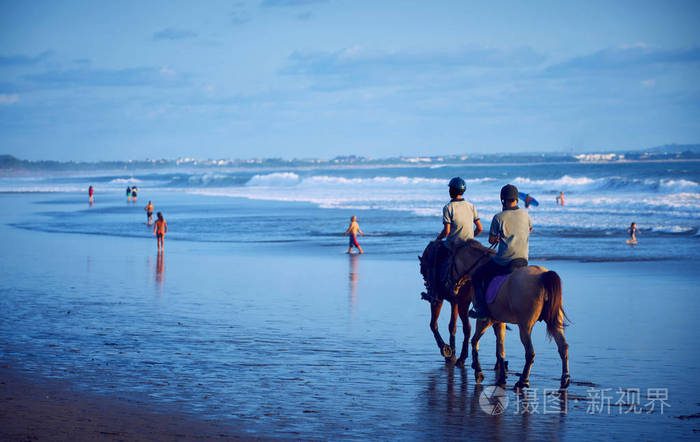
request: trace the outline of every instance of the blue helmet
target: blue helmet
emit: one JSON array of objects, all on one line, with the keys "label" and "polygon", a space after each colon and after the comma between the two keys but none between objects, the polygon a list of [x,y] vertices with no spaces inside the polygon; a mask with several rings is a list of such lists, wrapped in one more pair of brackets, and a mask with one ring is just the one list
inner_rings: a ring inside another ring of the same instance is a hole
[{"label": "blue helmet", "polygon": [[459,177],[455,177],[450,180],[449,184],[449,188],[454,189],[461,193],[464,193],[466,189],[466,184],[464,180]]}]

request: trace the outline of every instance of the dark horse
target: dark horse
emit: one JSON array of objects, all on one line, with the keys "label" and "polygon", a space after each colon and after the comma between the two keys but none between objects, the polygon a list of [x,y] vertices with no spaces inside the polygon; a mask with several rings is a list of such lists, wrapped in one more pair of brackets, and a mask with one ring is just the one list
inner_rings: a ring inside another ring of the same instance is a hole
[{"label": "dark horse", "polygon": [[[563,335],[564,321],[568,319],[563,309],[561,281],[557,273],[538,266],[528,266],[516,270],[509,275],[499,290],[495,300],[489,307],[492,317],[484,321],[477,321],[475,333],[471,341],[473,361],[476,382],[484,380],[478,357],[478,346],[479,340],[487,328],[493,325],[497,343],[497,385],[505,385],[506,367],[504,343],[506,323],[517,324],[525,351],[525,365],[515,388],[529,387],[529,376],[535,354],[531,338],[532,327],[539,320],[546,322],[547,335],[555,340],[562,363],[561,388],[566,388],[570,383],[568,356],[568,345]],[[485,262],[494,252],[473,239],[456,251],[450,270],[452,280],[456,282],[452,292],[461,295],[468,291],[468,300],[459,305],[459,309],[466,311],[472,294],[471,276],[478,267]],[[466,319],[460,312],[464,326],[465,344],[469,336],[470,328]],[[428,263],[422,257],[421,262],[421,271],[425,277],[424,268]],[[458,362],[466,360],[466,351],[463,345],[462,353]],[[436,341],[439,337],[431,317],[431,327],[436,335]]]},{"label": "dark horse", "polygon": [[[471,333],[471,328],[468,317],[469,306],[472,300],[473,291],[470,283],[462,284],[456,289],[449,289],[441,285],[433,274],[437,271],[436,266],[436,255],[438,251],[437,243],[430,242],[419,259],[420,263],[420,271],[423,277],[425,285],[431,295],[423,294],[423,298],[430,302],[431,316],[429,326],[434,336],[437,345],[447,363],[456,363],[460,366],[464,366],[468,353],[469,338]],[[438,320],[444,300],[449,301],[451,308],[451,316],[449,324],[449,345],[445,343],[438,329]],[[457,360],[455,346],[458,316],[461,320],[463,325],[464,338],[459,358]]]}]

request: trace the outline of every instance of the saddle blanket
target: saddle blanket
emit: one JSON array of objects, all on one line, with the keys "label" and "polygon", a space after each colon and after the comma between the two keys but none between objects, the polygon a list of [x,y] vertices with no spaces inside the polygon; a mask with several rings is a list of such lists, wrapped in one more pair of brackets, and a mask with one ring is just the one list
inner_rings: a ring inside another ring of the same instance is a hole
[{"label": "saddle blanket", "polygon": [[485,298],[488,305],[493,303],[499,290],[503,283],[509,275],[508,274],[504,275],[495,276],[491,281],[487,289]]}]

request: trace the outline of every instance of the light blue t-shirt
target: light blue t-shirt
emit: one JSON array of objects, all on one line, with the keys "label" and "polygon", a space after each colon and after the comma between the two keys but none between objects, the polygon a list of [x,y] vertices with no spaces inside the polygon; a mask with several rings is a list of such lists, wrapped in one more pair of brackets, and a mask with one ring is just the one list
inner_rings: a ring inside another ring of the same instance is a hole
[{"label": "light blue t-shirt", "polygon": [[462,199],[450,201],[443,209],[443,224],[450,224],[450,233],[447,237],[447,242],[450,247],[465,242],[469,239],[474,238],[474,230],[473,225],[479,218],[476,208],[470,203]]},{"label": "light blue t-shirt", "polygon": [[519,258],[528,259],[529,249],[529,236],[533,223],[527,211],[517,208],[505,210],[495,215],[491,223],[490,232],[490,236],[496,236],[500,235],[500,240],[497,253],[493,258],[496,263],[504,266],[514,259]]}]

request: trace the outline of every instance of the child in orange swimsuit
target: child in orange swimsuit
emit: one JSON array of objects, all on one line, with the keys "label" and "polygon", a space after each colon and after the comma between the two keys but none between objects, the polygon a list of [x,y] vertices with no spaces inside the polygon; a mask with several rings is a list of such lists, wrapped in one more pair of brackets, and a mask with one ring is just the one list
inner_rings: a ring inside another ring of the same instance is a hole
[{"label": "child in orange swimsuit", "polygon": [[158,250],[160,251],[164,249],[164,237],[167,232],[167,224],[163,217],[162,213],[158,211],[157,215],[157,219],[154,224],[154,230],[153,235],[157,237]]}]

